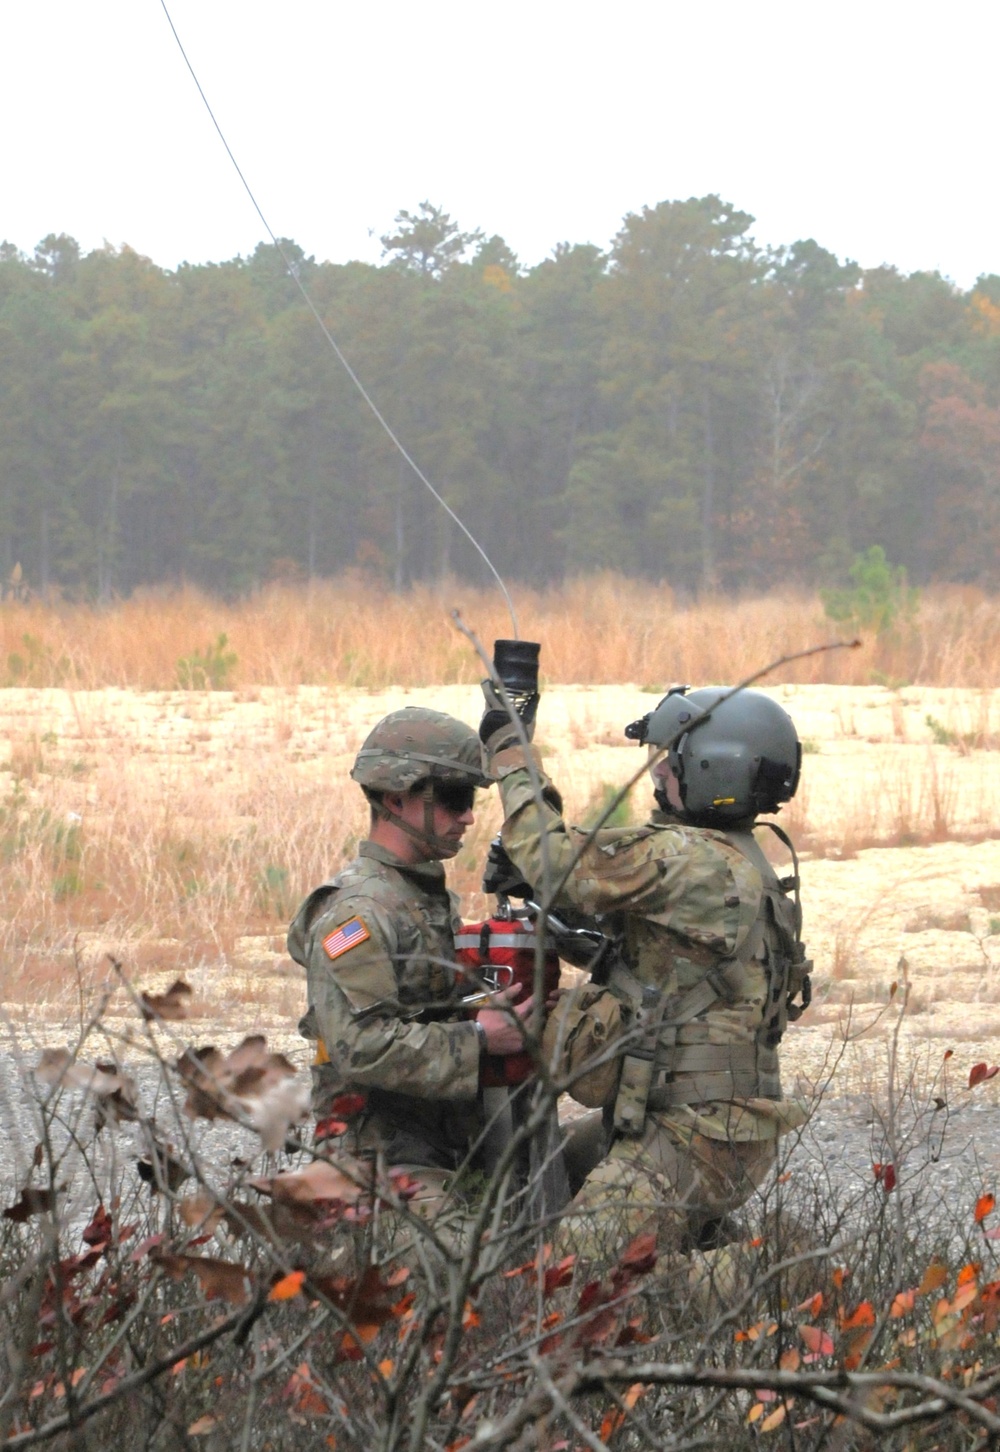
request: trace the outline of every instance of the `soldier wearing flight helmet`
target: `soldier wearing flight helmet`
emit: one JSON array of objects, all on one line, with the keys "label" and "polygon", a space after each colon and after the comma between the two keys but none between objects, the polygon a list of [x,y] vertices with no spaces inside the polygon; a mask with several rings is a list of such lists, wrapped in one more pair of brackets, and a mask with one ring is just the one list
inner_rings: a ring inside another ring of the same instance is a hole
[{"label": "soldier wearing flight helmet", "polygon": [[[579,1076],[581,1102],[604,1105],[600,1121],[577,1133],[566,1151],[578,1188],[562,1230],[569,1243],[589,1256],[611,1253],[633,1235],[654,1228],[664,1250],[714,1245],[722,1218],[745,1202],[773,1166],[778,1135],[804,1122],[805,1106],[783,1094],[777,1048],[789,1018],[797,1018],[808,999],[808,967],[801,941],[797,878],[779,881],[754,835],[755,820],[793,797],[798,783],[801,751],[793,723],[783,708],[761,692],[675,688],[645,717],[626,728],[626,735],[648,747],[657,809],[645,827],[586,831],[563,822],[559,797],[539,761],[530,766],[522,740],[486,682],[487,708],[480,730],[505,806],[502,846],[520,874],[556,910],[578,910],[596,921],[615,945],[607,982],[566,995],[548,1022],[545,1042],[558,1073]],[[515,703],[530,738],[538,696]],[[599,1048],[604,1062],[588,1075],[586,1055]]]}]

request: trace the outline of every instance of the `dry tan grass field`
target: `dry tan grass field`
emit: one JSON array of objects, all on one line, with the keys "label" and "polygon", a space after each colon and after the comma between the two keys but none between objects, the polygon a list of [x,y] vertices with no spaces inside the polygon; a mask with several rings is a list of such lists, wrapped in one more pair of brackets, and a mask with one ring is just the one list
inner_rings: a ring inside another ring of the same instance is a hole
[{"label": "dry tan grass field", "polygon": [[[300,1053],[293,1027],[303,1007],[302,977],[283,952],[283,930],[299,898],[350,855],[366,820],[361,795],[346,776],[356,747],[378,717],[404,704],[430,704],[475,722],[482,698],[474,684],[428,688],[250,687],[237,692],[35,689],[0,690],[0,840],[3,910],[0,992],[4,1012],[23,1035],[65,1037],[66,1023],[88,1009],[110,978],[108,955],[118,958],[136,985],[159,990],[182,972],[198,992],[198,1021],[184,1027],[199,1038],[262,1029]],[[928,1081],[954,1048],[954,1079],[964,1083],[968,1065],[1000,1054],[1000,690],[800,684],[772,691],[793,715],[805,745],[802,789],[781,820],[800,844],[807,938],[816,963],[814,1006],[786,1040],[788,1077],[812,1086],[833,1073],[836,1091],[877,1084],[906,998],[898,1040],[906,1063]],[[550,687],[543,696],[537,740],[576,820],[587,821],[642,760],[621,727],[656,701],[637,686]],[[476,887],[485,846],[499,823],[498,801],[488,794],[451,876],[471,917],[487,905]],[[645,779],[632,792],[631,817],[640,820],[650,802]],[[111,1011],[128,1012],[119,989]]]}]

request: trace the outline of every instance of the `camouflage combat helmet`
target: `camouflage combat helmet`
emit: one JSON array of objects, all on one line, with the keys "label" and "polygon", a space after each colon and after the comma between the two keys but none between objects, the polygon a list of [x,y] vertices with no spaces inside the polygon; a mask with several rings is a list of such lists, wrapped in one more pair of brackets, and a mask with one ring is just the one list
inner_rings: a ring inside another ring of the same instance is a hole
[{"label": "camouflage combat helmet", "polygon": [[786,711],[762,692],[746,689],[727,697],[725,687],[704,688],[689,692],[685,686],[673,689],[648,716],[626,729],[626,734],[648,744],[651,750],[670,744],[666,759],[676,777],[685,817],[721,824],[779,811],[780,804],[793,798],[800,778],[801,748],[793,722]]},{"label": "camouflage combat helmet", "polygon": [[478,788],[492,785],[492,779],[484,769],[481,743],[475,731],[450,715],[424,707],[408,707],[387,715],[373,728],[360,749],[350,775],[362,787],[375,792],[408,792],[419,782],[433,778],[467,783]]}]

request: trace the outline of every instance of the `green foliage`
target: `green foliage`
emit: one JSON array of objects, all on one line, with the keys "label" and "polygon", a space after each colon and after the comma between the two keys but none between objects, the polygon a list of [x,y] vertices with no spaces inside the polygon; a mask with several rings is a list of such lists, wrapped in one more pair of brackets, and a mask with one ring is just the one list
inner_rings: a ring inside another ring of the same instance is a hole
[{"label": "green foliage", "polygon": [[277,919],[289,918],[294,906],[292,895],[289,871],[285,866],[269,864],[264,869],[260,877],[257,892],[257,900],[261,911]]},{"label": "green foliage", "polygon": [[849,570],[852,586],[839,589],[823,590],[821,596],[828,617],[855,630],[886,634],[898,624],[912,622],[919,604],[918,592],[908,586],[906,567],[890,565],[882,545],[872,545],[865,552],[856,556]]},{"label": "green foliage", "polygon": [[958,734],[946,727],[929,712],[925,717],[925,722],[931,732],[935,744],[946,746],[955,746],[959,740]]},{"label": "green foliage", "polygon": [[222,631],[213,644],[206,647],[204,651],[195,650],[189,655],[180,658],[177,663],[177,684],[181,690],[225,690],[231,688],[232,674],[238,662],[238,657],[235,652],[228,649],[228,636]]},{"label": "green foliage", "polygon": [[[537,584],[606,565],[682,591],[839,582],[838,566],[880,538],[913,579],[993,581],[1000,528],[1000,285],[986,277],[965,294],[939,276],[844,264],[811,238],[773,249],[753,242],[751,216],[715,195],[659,203],[627,216],[609,251],[565,243],[536,268],[524,269],[503,238],[464,229],[439,205],[399,211],[380,266],[318,263],[288,238],[282,244],[384,415],[505,576]],[[20,561],[19,594],[56,590],[106,600],[145,584],[191,581],[225,593],[246,592],[269,580],[339,574],[353,567],[391,587],[454,575],[482,582],[483,562],[392,450],[329,355],[273,244],[260,245],[251,257],[166,271],[127,248],[82,253],[72,238],[52,233],[30,257],[0,246],[0,541],[1,574]],[[10,654],[6,683],[56,685],[68,668],[36,642]]]},{"label": "green foliage", "polygon": [[64,655],[57,658],[51,647],[29,632],[25,632],[21,638],[23,650],[9,653],[7,661],[7,679],[5,684],[9,686],[42,687],[58,686],[64,683],[70,673],[70,662]]}]

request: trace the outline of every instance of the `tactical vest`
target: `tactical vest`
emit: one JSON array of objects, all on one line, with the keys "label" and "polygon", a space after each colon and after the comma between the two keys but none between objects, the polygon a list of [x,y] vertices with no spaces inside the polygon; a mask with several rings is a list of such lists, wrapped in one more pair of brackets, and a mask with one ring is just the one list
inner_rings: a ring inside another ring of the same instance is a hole
[{"label": "tactical vest", "polygon": [[[759,911],[737,953],[727,958],[712,957],[699,981],[668,994],[654,984],[640,982],[628,964],[627,948],[610,974],[609,986],[631,1011],[634,1046],[625,1053],[615,1108],[615,1126],[621,1133],[641,1134],[647,1108],[656,1111],[679,1106],[759,1098],[782,1099],[777,1048],[789,1020],[796,1020],[810,1001],[810,968],[800,936],[801,914],[798,893],[798,863],[791,843],[782,829],[768,823],[793,854],[794,876],[780,881],[749,828],[718,833],[757,870],[763,884]],[[731,1023],[727,1031],[733,1042],[683,1042],[698,1035],[691,1027],[701,1020],[711,1038],[711,1010],[738,1005],[760,995],[758,974],[763,976],[764,1004],[759,1023],[747,1026],[742,1041]]]}]

